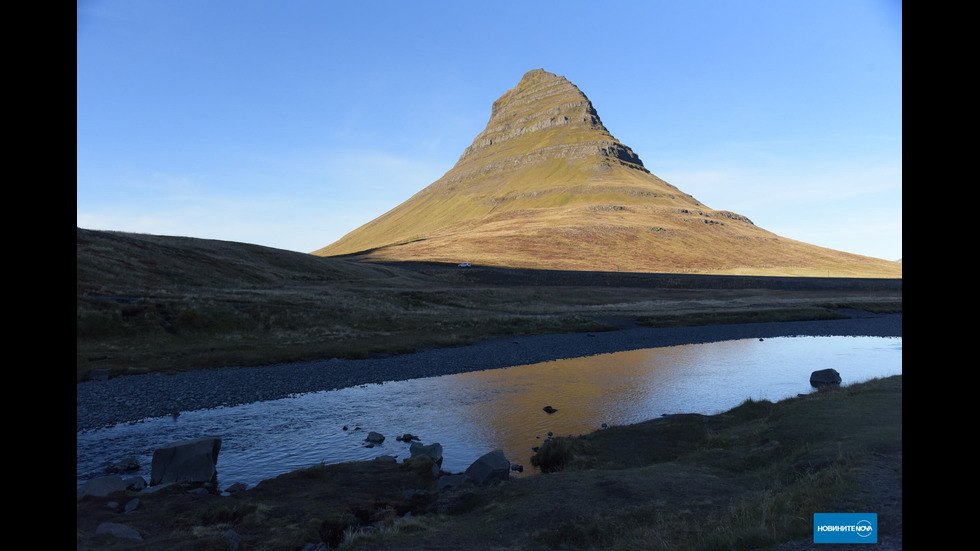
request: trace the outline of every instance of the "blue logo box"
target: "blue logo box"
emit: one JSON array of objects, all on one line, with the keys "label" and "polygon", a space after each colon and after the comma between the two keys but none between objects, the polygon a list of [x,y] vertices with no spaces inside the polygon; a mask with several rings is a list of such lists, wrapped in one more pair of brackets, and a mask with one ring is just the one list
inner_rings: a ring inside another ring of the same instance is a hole
[{"label": "blue logo box", "polygon": [[813,539],[814,543],[877,543],[877,513],[814,513],[814,532]]}]

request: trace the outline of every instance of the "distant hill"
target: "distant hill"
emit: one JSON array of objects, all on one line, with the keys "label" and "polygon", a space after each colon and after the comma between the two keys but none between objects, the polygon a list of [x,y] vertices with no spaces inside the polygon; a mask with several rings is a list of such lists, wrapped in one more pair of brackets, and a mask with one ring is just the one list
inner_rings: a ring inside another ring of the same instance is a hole
[{"label": "distant hill", "polygon": [[324,284],[367,281],[393,278],[394,269],[318,257],[306,254],[244,243],[183,237],[94,230],[76,228],[76,282],[78,295],[127,294],[143,296],[148,293],[165,294],[175,289],[185,292],[189,289],[223,289],[238,290],[295,284]]},{"label": "distant hill", "polygon": [[522,268],[679,273],[901,278],[901,263],[842,252],[784,238],[757,226],[741,214],[709,207],[649,172],[637,154],[610,134],[589,99],[566,78],[538,69],[526,73],[517,85],[494,102],[488,124],[445,175],[397,207],[313,253],[318,256],[343,256],[372,261],[428,261]]}]

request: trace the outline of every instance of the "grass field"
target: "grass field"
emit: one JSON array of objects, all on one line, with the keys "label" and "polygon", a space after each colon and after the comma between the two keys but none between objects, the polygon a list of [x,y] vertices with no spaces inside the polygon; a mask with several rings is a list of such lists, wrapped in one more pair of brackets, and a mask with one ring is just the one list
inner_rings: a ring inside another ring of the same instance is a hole
[{"label": "grass field", "polygon": [[456,346],[498,336],[609,330],[608,319],[620,318],[650,325],[675,325],[749,321],[816,319],[834,316],[833,307],[858,305],[876,311],[901,311],[901,280],[773,278],[521,270],[415,264],[391,265],[360,263],[232,242],[83,230],[77,230],[76,381],[88,378],[92,373],[131,374],[338,357],[353,358],[408,352],[424,347]]}]

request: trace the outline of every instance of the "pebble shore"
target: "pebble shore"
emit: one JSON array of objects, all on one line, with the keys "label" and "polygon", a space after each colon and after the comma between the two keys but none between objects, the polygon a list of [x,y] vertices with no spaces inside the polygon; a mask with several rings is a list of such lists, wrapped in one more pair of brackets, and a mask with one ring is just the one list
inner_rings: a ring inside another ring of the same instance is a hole
[{"label": "pebble shore", "polygon": [[460,347],[424,350],[410,354],[359,360],[329,359],[251,367],[234,367],[169,374],[155,373],[76,383],[77,408],[76,431],[84,431],[145,418],[166,416],[186,411],[284,398],[295,394],[331,390],[359,385],[484,370],[620,351],[751,338],[769,338],[789,336],[865,336],[902,337],[902,314],[872,315],[862,312],[849,312],[849,319],[668,328],[627,327],[615,331],[500,338]]}]

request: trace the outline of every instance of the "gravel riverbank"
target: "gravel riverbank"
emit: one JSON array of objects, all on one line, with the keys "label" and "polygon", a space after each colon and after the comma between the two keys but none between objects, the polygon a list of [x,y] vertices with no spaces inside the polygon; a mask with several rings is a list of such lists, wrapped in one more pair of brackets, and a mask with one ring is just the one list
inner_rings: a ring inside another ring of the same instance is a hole
[{"label": "gravel riverbank", "polygon": [[849,312],[849,319],[668,328],[627,327],[608,332],[543,335],[494,339],[463,347],[425,350],[410,354],[380,358],[356,360],[330,359],[252,367],[234,367],[186,372],[170,375],[158,373],[76,383],[76,431],[88,430],[149,417],[158,417],[185,411],[279,399],[294,394],[336,389],[365,384],[451,374],[628,350],[753,338],[770,338],[786,336],[867,336],[902,337],[902,314],[872,315],[862,312]]}]

